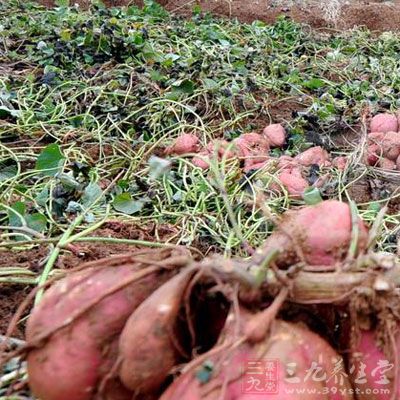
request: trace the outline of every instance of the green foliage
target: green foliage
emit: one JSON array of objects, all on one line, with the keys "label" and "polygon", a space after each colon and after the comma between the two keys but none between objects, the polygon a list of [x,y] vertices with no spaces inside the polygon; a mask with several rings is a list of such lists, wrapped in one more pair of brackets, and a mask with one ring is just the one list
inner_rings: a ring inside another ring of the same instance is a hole
[{"label": "green foliage", "polygon": [[[65,231],[76,216],[86,213],[82,223],[89,225],[104,219],[122,218],[133,223],[169,224],[178,230],[175,240],[183,244],[200,243],[229,253],[241,253],[241,239],[233,232],[227,209],[231,207],[245,239],[255,247],[272,231],[269,223],[256,207],[250,207],[256,190],[268,192],[273,176],[242,177],[236,165],[220,166],[224,190],[218,187],[212,174],[192,168],[187,158],[164,159],[161,151],[182,133],[195,132],[204,144],[213,138],[234,139],[242,133],[260,129],[272,118],[286,124],[289,135],[287,149],[274,151],[274,155],[293,155],[311,145],[330,144],[330,138],[343,133],[358,123],[361,112],[367,105],[371,111],[400,108],[399,87],[400,81],[399,36],[393,33],[373,35],[363,29],[346,33],[320,34],[282,17],[271,26],[259,20],[246,25],[234,20],[220,20],[193,7],[193,17],[186,19],[168,14],[156,1],[146,1],[145,7],[107,8],[97,1],[86,11],[67,6],[63,0],[53,9],[47,9],[35,3],[12,0],[0,2],[0,52],[5,72],[0,78],[0,204],[11,204],[12,209],[0,209],[3,225],[19,227],[25,224],[51,238]],[[268,199],[272,213],[279,213],[291,206],[288,198],[273,193]],[[310,193],[299,204],[316,202],[327,193]],[[377,209],[366,206],[365,217],[372,219]],[[334,196],[339,189],[335,186],[329,195]],[[21,213],[23,222],[13,210]]]},{"label": "green foliage", "polygon": [[62,170],[62,165],[65,159],[61,151],[59,146],[56,144],[50,144],[45,147],[37,158],[35,168],[39,171],[46,176],[54,176]]},{"label": "green foliage", "polygon": [[134,200],[131,195],[131,194],[126,192],[120,194],[115,197],[113,202],[113,206],[115,210],[125,214],[130,215],[138,212],[141,211],[144,205],[144,202],[139,200]]}]

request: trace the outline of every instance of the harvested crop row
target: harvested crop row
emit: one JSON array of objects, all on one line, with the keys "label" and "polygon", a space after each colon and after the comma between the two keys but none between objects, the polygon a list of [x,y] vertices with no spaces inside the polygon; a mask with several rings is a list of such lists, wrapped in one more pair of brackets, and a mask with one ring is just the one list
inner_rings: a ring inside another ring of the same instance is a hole
[{"label": "harvested crop row", "polygon": [[[280,399],[299,399],[288,389],[301,388],[324,392],[325,397],[310,395],[308,399],[391,399],[384,396],[372,397],[355,395],[354,387],[375,387],[372,373],[380,359],[387,359],[386,370],[396,362],[399,350],[396,340],[399,268],[393,257],[391,267],[381,255],[367,252],[368,230],[361,220],[355,219],[349,205],[336,201],[326,201],[319,204],[288,212],[262,248],[249,260],[228,260],[216,256],[196,262],[182,251],[155,257],[155,252],[142,256],[133,256],[130,264],[87,269],[72,274],[47,291],[42,302],[35,308],[28,323],[27,334],[28,367],[31,389],[43,400],[88,399],[248,399],[257,398],[243,392],[243,382],[250,360],[278,359],[281,369],[277,377]],[[345,309],[350,317],[336,327],[344,336],[344,347],[335,347],[328,337],[321,336],[325,329],[313,333],[305,320],[295,316],[296,305],[308,305],[310,313],[317,314],[321,325],[328,324],[318,305],[329,304],[336,313]],[[313,365],[318,365],[324,379],[304,384],[308,369]],[[365,363],[369,377],[362,385],[351,366]],[[396,368],[387,378],[386,384],[392,394],[398,391],[398,372]],[[335,391],[339,385],[330,379],[339,364],[343,370],[341,391]],[[297,364],[296,368],[289,377],[298,378],[292,382],[284,372],[286,366]],[[290,318],[284,311],[287,305],[291,308]],[[177,255],[187,261],[176,264]],[[274,267],[265,272],[266,266]]]}]

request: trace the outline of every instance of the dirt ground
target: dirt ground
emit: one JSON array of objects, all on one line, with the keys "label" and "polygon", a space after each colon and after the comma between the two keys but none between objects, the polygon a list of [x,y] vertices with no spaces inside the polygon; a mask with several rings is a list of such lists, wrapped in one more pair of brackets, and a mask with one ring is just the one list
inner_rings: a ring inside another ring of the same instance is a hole
[{"label": "dirt ground", "polygon": [[[328,28],[347,29],[357,26],[365,26],[374,31],[400,30],[400,0],[389,1],[333,0],[249,0],[245,1],[241,0],[160,0],[158,1],[170,11],[182,15],[190,15],[194,5],[199,4],[204,12],[208,11],[220,16],[235,17],[244,22],[250,22],[256,20],[261,20],[267,22],[272,22],[280,15],[285,15],[297,21],[306,23],[316,28]],[[119,6],[134,3],[140,5],[142,0],[104,0],[108,6]],[[90,2],[87,0],[69,0],[85,7]],[[53,0],[38,0],[43,4],[50,6],[53,5]]]}]

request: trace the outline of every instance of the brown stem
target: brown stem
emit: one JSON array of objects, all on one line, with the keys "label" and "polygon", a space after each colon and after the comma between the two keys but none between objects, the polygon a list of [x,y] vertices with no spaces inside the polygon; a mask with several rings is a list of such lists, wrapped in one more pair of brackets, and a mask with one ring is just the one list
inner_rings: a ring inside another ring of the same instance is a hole
[{"label": "brown stem", "polygon": [[245,336],[247,340],[251,343],[256,343],[260,342],[265,339],[270,326],[289,294],[289,290],[287,287],[283,287],[275,298],[270,306],[251,319],[245,326]]}]

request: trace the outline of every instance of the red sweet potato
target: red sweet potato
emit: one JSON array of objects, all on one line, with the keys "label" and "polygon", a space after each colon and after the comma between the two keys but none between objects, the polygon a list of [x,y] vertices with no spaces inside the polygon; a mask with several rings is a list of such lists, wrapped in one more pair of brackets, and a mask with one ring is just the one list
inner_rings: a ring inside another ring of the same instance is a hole
[{"label": "red sweet potato", "polygon": [[246,173],[253,171],[260,170],[264,168],[268,165],[268,160],[261,162],[255,163],[254,164],[252,160],[245,160],[245,164],[243,170]]},{"label": "red sweet potato", "polygon": [[233,147],[230,143],[225,140],[219,139],[218,139],[211,141],[207,146],[207,150],[208,152],[211,156],[216,155],[220,159],[224,158],[228,160],[234,158],[236,155],[234,151]]},{"label": "red sweet potato", "polygon": [[200,152],[198,157],[194,157],[192,160],[193,165],[203,170],[207,170],[210,166],[209,152],[205,150],[204,150]]},{"label": "red sweet potato", "polygon": [[[289,211],[284,214],[281,224],[266,241],[264,247],[264,251],[279,251],[277,262],[281,267],[287,267],[300,260],[296,245],[301,248],[305,261],[312,265],[332,265],[344,259],[348,252],[352,237],[352,221],[350,208],[348,204],[332,200],[328,200],[313,206],[309,206],[295,211]],[[358,252],[364,252],[368,239],[368,230],[360,219],[358,225]]]},{"label": "red sweet potato", "polygon": [[193,158],[192,162],[195,166],[200,168],[204,170],[208,169],[210,166],[210,160],[213,156],[220,160],[224,159],[229,160],[237,157],[234,150],[230,148],[230,145],[226,140],[216,139],[209,143],[206,148],[200,152],[198,157]]},{"label": "red sweet potato", "polygon": [[387,113],[382,113],[375,115],[372,119],[370,125],[370,131],[373,132],[381,132],[398,131],[399,126],[398,125],[397,117],[391,114]]},{"label": "red sweet potato", "polygon": [[261,163],[267,161],[269,157],[269,144],[266,138],[256,133],[249,133],[243,134],[238,138],[234,142],[237,148],[239,157],[245,161],[246,168],[250,168],[252,164],[253,165]]},{"label": "red sweet potato", "polygon": [[[115,353],[112,349],[129,316],[141,302],[147,298],[153,291],[167,279],[170,274],[153,272],[134,281],[140,271],[137,264],[128,263],[120,266],[97,268],[90,268],[70,275],[57,283],[46,292],[40,304],[35,307],[27,323],[26,338],[28,343],[34,343],[45,336],[27,356],[30,387],[35,395],[42,400],[90,400],[95,398],[98,386],[108,372],[110,367],[115,361]],[[107,290],[113,292],[107,295]],[[119,386],[118,382],[113,382]]]},{"label": "red sweet potato", "polygon": [[177,138],[174,144],[166,149],[165,153],[168,154],[182,155],[190,153],[197,153],[199,150],[199,140],[197,136],[193,134],[183,134]]},{"label": "red sweet potato", "polygon": [[277,176],[282,185],[284,186],[290,196],[294,197],[301,198],[305,190],[309,185],[307,181],[303,177],[297,173],[295,173],[296,169],[290,171],[284,171]]},{"label": "red sweet potato", "polygon": [[382,151],[381,147],[378,144],[375,143],[368,145],[367,150],[365,156],[365,163],[371,166],[376,166],[382,156]]},{"label": "red sweet potato", "polygon": [[278,169],[282,170],[287,169],[297,168],[299,167],[299,163],[298,162],[293,159],[295,158],[288,156],[284,155],[278,158]]},{"label": "red sweet potato", "polygon": [[400,170],[400,155],[396,160],[396,169],[399,170]]},{"label": "red sweet potato", "polygon": [[156,393],[164,382],[174,366],[182,360],[183,355],[179,343],[179,338],[176,331],[176,325],[180,309],[183,303],[183,298],[188,285],[196,271],[189,268],[167,282],[146,299],[129,318],[121,334],[119,349],[121,360],[119,375],[125,386],[136,393]]},{"label": "red sweet potato", "polygon": [[315,164],[321,167],[330,166],[329,155],[326,150],[318,146],[310,148],[296,156],[294,159],[296,161],[300,164],[304,166],[310,166]]},{"label": "red sweet potato", "polygon": [[[394,358],[393,356],[395,351],[399,355],[400,343],[400,335],[397,333],[396,349],[391,350],[389,358],[378,345],[374,331],[369,331],[361,331],[360,339],[352,353],[350,364],[351,379],[353,383],[353,387],[360,393],[357,399],[362,400],[390,400],[394,398],[400,398],[400,386],[394,388],[394,377],[395,371]],[[400,378],[400,372],[396,382],[399,386]],[[393,398],[394,391],[397,395]]]},{"label": "red sweet potato", "polygon": [[286,138],[286,133],[284,127],[280,124],[272,124],[263,129],[263,133],[264,137],[266,137],[271,147],[281,147],[285,144]]},{"label": "red sweet potato", "polygon": [[387,158],[381,158],[378,163],[379,167],[388,170],[395,170],[396,168],[396,163],[393,161]]},{"label": "red sweet potato", "polygon": [[[263,341],[253,344],[246,341],[238,346],[210,356],[207,360],[208,364],[214,366],[207,382],[201,382],[198,377],[202,367],[194,371],[187,371],[176,380],[161,397],[160,400],[257,400],[264,397],[282,400],[291,400],[303,398],[310,400],[348,400],[353,399],[351,387],[345,374],[342,359],[322,338],[300,325],[279,321],[274,321],[270,330]],[[259,384],[257,393],[255,379],[263,379],[263,375],[257,375],[257,371],[263,371],[268,361],[272,361],[272,380],[276,378],[276,389],[269,389]],[[334,384],[335,367],[341,368],[337,374],[343,381]],[[228,337],[234,340],[233,332],[229,332]],[[314,368],[316,375],[307,373]]]},{"label": "red sweet potato", "polygon": [[348,157],[342,156],[337,156],[339,157],[335,157],[332,161],[332,165],[336,168],[341,171],[343,171],[346,169],[348,161]]},{"label": "red sweet potato", "polygon": [[397,159],[400,154],[400,132],[389,131],[384,133],[380,132],[373,132],[368,135],[368,141],[371,146],[375,146],[377,154],[381,154],[384,157],[394,161]]}]

